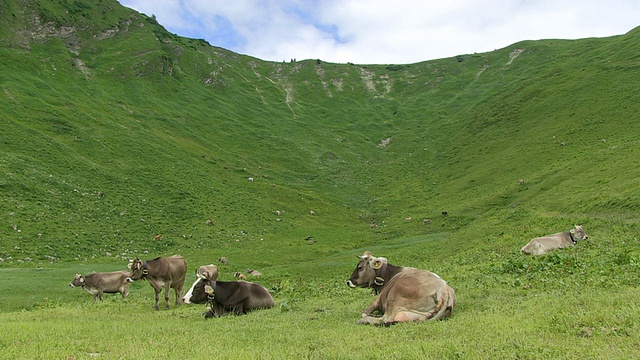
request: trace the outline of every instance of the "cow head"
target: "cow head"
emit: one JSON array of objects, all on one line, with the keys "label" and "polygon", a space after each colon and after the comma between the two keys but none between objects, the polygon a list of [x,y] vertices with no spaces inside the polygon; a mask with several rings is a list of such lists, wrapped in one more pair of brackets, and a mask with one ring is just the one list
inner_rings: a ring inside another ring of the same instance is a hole
[{"label": "cow head", "polygon": [[130,278],[133,280],[138,280],[144,277],[148,274],[148,271],[143,261],[138,258],[137,258],[129,262],[128,268],[130,269]]},{"label": "cow head", "polygon": [[[200,304],[204,304],[208,302],[213,295],[213,291],[216,282],[198,274],[198,278],[195,284],[194,282],[193,290],[191,296],[188,300],[188,303]],[[209,292],[206,291],[209,290]]]},{"label": "cow head", "polygon": [[74,280],[68,285],[71,287],[73,287],[84,286],[85,280],[85,278],[80,274],[76,274]]},{"label": "cow head", "polygon": [[570,230],[572,240],[577,243],[577,240],[584,240],[588,239],[588,236],[583,229],[584,228],[580,225],[575,225],[573,229]]},{"label": "cow head", "polygon": [[383,257],[374,257],[371,252],[366,251],[363,256],[357,256],[360,260],[347,283],[348,286],[352,288],[361,287],[370,287],[381,286],[384,281],[381,275],[385,266],[387,263],[387,259]]}]

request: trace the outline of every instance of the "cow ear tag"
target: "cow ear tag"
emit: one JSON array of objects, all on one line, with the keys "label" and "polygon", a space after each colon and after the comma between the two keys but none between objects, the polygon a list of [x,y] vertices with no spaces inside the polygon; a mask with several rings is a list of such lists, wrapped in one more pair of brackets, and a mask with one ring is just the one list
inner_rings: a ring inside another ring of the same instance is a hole
[{"label": "cow ear tag", "polygon": [[207,295],[212,295],[214,292],[213,288],[209,285],[205,285],[205,293],[209,294]]},{"label": "cow ear tag", "polygon": [[377,260],[373,262],[373,269],[377,269],[376,270],[380,268],[381,267],[383,262],[381,260]]}]

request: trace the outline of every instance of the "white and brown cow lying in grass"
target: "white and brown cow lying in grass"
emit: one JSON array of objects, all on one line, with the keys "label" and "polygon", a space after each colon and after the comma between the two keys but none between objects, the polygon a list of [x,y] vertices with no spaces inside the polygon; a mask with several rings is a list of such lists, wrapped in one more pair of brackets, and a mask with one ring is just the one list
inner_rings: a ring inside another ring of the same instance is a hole
[{"label": "white and brown cow lying in grass", "polygon": [[529,243],[522,248],[521,252],[525,254],[540,255],[544,254],[549,251],[569,247],[575,245],[578,240],[584,240],[588,239],[588,235],[584,232],[583,227],[579,225],[575,225],[573,229],[567,231],[545,236],[532,239]]},{"label": "white and brown cow lying in grass", "polygon": [[193,291],[197,284],[203,280],[217,280],[219,275],[217,266],[212,264],[208,264],[210,265],[205,265],[201,266],[195,271],[196,279],[186,294],[182,299],[185,304],[189,304],[190,299],[193,293]]},{"label": "white and brown cow lying in grass", "polygon": [[87,275],[76,274],[74,280],[68,285],[72,287],[81,287],[93,296],[96,301],[99,299],[103,301],[103,293],[120,293],[125,299],[129,293],[129,286],[132,281],[128,271],[114,271],[116,272],[102,273],[95,273]]},{"label": "white and brown cow lying in grass", "polygon": [[[374,289],[378,295],[373,303],[363,312],[358,324],[387,325],[407,321],[420,321],[444,319],[451,315],[455,304],[455,291],[447,283],[434,273],[409,267],[400,267],[388,263],[386,258],[373,256],[368,250],[363,256],[358,256],[360,260],[350,279],[347,283],[351,288],[361,287]],[[381,317],[371,316],[376,311],[382,313]]]},{"label": "white and brown cow lying in grass", "polygon": [[256,283],[245,281],[219,281],[208,279],[201,277],[201,280],[194,283],[193,291],[188,299],[185,295],[184,303],[206,304],[205,318],[216,317],[231,314],[241,315],[253,310],[270,308],[274,306],[274,299],[267,289]]}]

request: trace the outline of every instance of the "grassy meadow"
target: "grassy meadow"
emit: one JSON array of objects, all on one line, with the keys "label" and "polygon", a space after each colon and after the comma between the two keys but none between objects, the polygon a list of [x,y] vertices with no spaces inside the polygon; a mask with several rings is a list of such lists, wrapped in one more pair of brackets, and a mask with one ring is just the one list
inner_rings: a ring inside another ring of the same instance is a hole
[{"label": "grassy meadow", "polygon": [[[638,287],[640,256],[640,27],[619,36],[599,39],[523,41],[495,51],[410,64],[335,64],[316,59],[278,63],[264,61],[172,34],[150,17],[120,6],[116,0],[11,0],[0,3],[0,348],[3,359],[131,359],[135,358],[340,359],[438,359],[627,359],[640,357],[640,291]],[[255,268],[265,275],[257,280],[274,294],[275,308],[205,321],[201,305],[185,305],[155,312],[152,287],[142,281],[132,284],[129,298],[108,294],[101,303],[82,290],[68,287],[75,274],[122,270],[133,257],[147,258],[183,254],[191,275],[196,268],[226,255],[229,265],[220,265],[221,279],[232,280],[234,272]],[[393,264],[428,269],[438,274],[456,290],[457,302],[453,317],[445,321],[376,328],[354,325],[361,312],[375,299],[368,289],[349,289],[345,283],[365,249]],[[518,250],[532,238],[570,229],[581,223],[590,237],[576,246],[539,257],[522,256]]]}]

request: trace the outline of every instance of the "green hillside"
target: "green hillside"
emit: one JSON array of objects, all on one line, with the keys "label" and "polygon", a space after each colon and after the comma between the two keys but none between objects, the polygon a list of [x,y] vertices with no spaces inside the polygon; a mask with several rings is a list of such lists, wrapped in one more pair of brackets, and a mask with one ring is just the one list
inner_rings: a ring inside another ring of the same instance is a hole
[{"label": "green hillside", "polygon": [[[526,288],[556,295],[567,287],[636,293],[639,254],[640,190],[640,28],[610,38],[524,41],[496,51],[402,65],[336,64],[317,59],[282,63],[264,61],[169,33],[154,19],[121,6],[116,0],[11,0],[0,3],[0,254],[0,270],[27,278],[37,269],[50,269],[63,281],[76,271],[123,268],[128,258],[183,254],[191,269],[225,255],[235,261],[227,273],[251,267],[269,270],[274,276],[265,280],[279,300],[305,309],[303,298],[343,295],[341,290],[302,290],[291,285],[304,277],[313,284],[333,281],[341,288],[355,265],[353,256],[369,249],[395,263],[432,269],[447,279],[460,295],[461,320],[479,304],[508,298],[514,312]],[[518,251],[530,238],[567,229],[581,223],[592,238],[573,249],[539,259],[524,258]],[[8,312],[42,306],[41,296],[31,287],[27,300],[0,294]],[[630,337],[640,329],[626,317],[639,314],[635,307],[609,328],[623,328]],[[86,294],[69,300],[68,288],[47,295],[47,301],[87,303]],[[584,327],[599,329],[588,315],[578,324],[568,325],[572,334]],[[451,320],[444,325],[452,337],[461,336]],[[602,331],[602,343],[620,333]],[[352,324],[362,309],[358,306],[346,323]],[[0,293],[13,283],[4,279]],[[347,295],[370,301],[363,293]],[[150,303],[141,300],[141,309],[151,309]],[[489,289],[503,287],[492,296]]]}]

